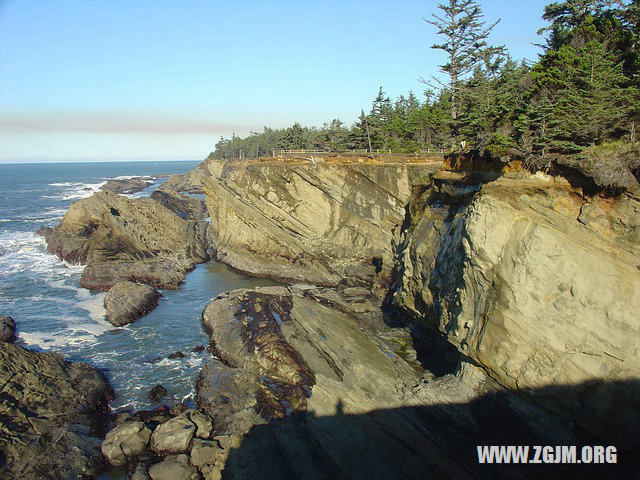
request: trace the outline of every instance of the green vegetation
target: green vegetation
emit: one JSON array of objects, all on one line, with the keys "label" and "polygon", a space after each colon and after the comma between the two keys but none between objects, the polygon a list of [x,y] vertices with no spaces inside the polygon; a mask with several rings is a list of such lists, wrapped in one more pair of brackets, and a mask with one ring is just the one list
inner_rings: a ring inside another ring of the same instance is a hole
[{"label": "green vegetation", "polygon": [[517,159],[536,168],[549,168],[553,163],[572,167],[592,178],[598,185],[609,188],[629,188],[637,184],[639,169],[637,131],[640,121],[640,0],[565,0],[545,6],[543,17],[550,24],[539,32],[544,38],[541,53],[536,63],[518,62],[509,57],[502,47],[489,46],[488,38],[495,23],[486,27],[479,4],[471,0],[447,0],[427,23],[435,26],[443,42],[432,47],[444,51],[448,59],[440,68],[448,77],[448,83],[429,86],[421,100],[413,92],[392,101],[380,87],[368,113],[363,112],[353,125],[347,126],[335,119],[321,128],[306,128],[297,123],[287,129],[268,129],[242,138],[220,139],[212,156],[220,158],[243,158],[269,155],[280,149],[308,149],[338,152],[357,149],[390,151],[394,153],[413,153],[430,149],[443,149],[448,152],[468,150],[503,161]]}]

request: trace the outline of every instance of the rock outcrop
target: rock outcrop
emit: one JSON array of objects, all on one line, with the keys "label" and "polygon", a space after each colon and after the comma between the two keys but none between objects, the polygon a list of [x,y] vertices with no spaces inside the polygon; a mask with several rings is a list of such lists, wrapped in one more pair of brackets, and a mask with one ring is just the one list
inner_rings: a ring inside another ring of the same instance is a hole
[{"label": "rock outcrop", "polygon": [[[388,327],[376,307],[363,314],[350,309],[343,292],[318,287],[296,286],[234,291],[217,297],[203,312],[203,323],[211,338],[214,359],[201,372],[198,383],[197,400],[199,408],[213,417],[215,430],[239,439],[225,463],[223,475],[232,478],[374,478],[421,479],[427,474],[436,478],[539,478],[542,470],[528,465],[526,470],[508,467],[497,470],[478,465],[476,445],[553,445],[592,444],[603,439],[575,430],[572,424],[563,424],[562,418],[499,386],[480,369],[461,356],[456,370],[436,377],[411,355],[411,341],[406,342],[406,329]],[[540,395],[572,394],[572,390],[539,390]],[[603,474],[614,479],[621,472],[612,469]],[[625,475],[635,467],[625,467]],[[598,414],[607,416],[605,407]],[[568,471],[559,466],[562,476]]]},{"label": "rock outcrop", "polygon": [[[484,183],[478,179],[453,173],[440,173],[416,192],[409,208],[411,215],[398,248],[398,271],[392,301],[426,325],[442,333],[461,353],[477,362],[500,384],[515,391],[545,390],[545,394],[530,397],[594,433],[629,446],[629,433],[640,427],[640,410],[635,382],[640,376],[640,206],[638,194],[628,193],[616,199],[599,197],[587,198],[563,180],[538,175],[528,179],[502,178]],[[546,387],[573,388],[571,395],[549,395]],[[609,405],[606,420],[594,413]]]},{"label": "rock outcrop", "polygon": [[[322,414],[334,409],[336,398],[342,398],[345,408],[359,410],[373,409],[380,406],[401,405],[406,399],[404,388],[419,382],[419,374],[393,350],[398,347],[381,333],[392,331],[378,318],[362,317],[361,322],[356,321],[352,313],[329,299],[340,295],[326,289],[294,286],[290,289],[283,287],[269,287],[256,290],[238,290],[217,297],[203,312],[203,324],[210,335],[214,356],[222,362],[214,361],[202,370],[198,383],[198,404],[201,409],[212,416],[217,427],[225,426],[226,433],[243,433],[253,424],[273,419],[282,419],[296,412],[312,410]],[[363,330],[364,321],[373,323],[368,330]]]},{"label": "rock outcrop", "polygon": [[40,231],[47,241],[49,251],[74,264],[86,264],[80,282],[82,287],[103,290],[107,290],[120,281],[127,280],[167,289],[176,289],[184,277],[195,265],[208,259],[206,240],[206,223],[182,218],[152,199],[131,199],[108,192],[98,192],[90,197],[73,203],[60,224],[52,230]]},{"label": "rock outcrop", "polygon": [[156,308],[159,299],[161,295],[157,290],[150,286],[127,281],[116,283],[106,294],[103,301],[106,311],[106,317],[109,322],[115,326],[123,326],[133,322],[146,314]]},{"label": "rock outcrop", "polygon": [[12,317],[2,316],[0,319],[0,342],[14,343],[16,339],[15,332],[16,326],[14,321]]},{"label": "rock outcrop", "polygon": [[112,393],[106,378],[99,370],[82,363],[67,362],[59,354],[36,352],[6,343],[0,343],[0,478],[40,479],[44,478],[61,479],[95,476],[103,467],[100,459],[101,430],[106,422],[106,413]]},{"label": "rock outcrop", "polygon": [[201,179],[211,222],[210,241],[217,259],[240,271],[287,281],[320,285],[336,285],[343,281],[369,287],[375,284],[386,290],[393,262],[391,240],[403,222],[405,210],[411,191],[411,178],[423,175],[438,168],[439,164],[410,163],[386,164],[343,164],[299,162],[236,162],[208,161],[203,163]]},{"label": "rock outcrop", "polygon": [[155,180],[165,177],[167,175],[156,175],[152,176],[142,176],[126,178],[116,178],[107,180],[105,184],[99,188],[104,191],[109,191],[118,194],[128,195],[137,193],[147,188],[154,183]]},{"label": "rock outcrop", "polygon": [[194,194],[202,194],[204,193],[201,186],[201,177],[206,169],[206,162],[202,162],[193,170],[186,174],[178,174],[170,175],[164,183],[159,188],[160,190],[164,190]]}]

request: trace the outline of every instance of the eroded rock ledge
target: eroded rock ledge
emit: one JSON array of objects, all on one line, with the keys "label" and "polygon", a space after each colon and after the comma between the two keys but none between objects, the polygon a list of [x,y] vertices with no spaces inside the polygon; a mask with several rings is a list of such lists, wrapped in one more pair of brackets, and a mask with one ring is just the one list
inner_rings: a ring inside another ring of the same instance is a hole
[{"label": "eroded rock ledge", "polygon": [[192,203],[195,199],[184,199],[177,193],[171,202],[166,198],[172,194],[166,191],[162,197],[164,205],[152,199],[131,199],[109,192],[99,192],[86,199],[73,203],[57,228],[40,230],[46,239],[49,251],[74,264],[86,264],[80,282],[82,287],[106,291],[119,281],[127,280],[167,289],[176,289],[186,274],[197,264],[207,260],[206,227],[202,213],[198,213]]},{"label": "eroded rock ledge", "polygon": [[[508,466],[497,470],[478,465],[476,444],[516,445],[597,444],[611,436],[597,437],[578,429],[559,416],[496,384],[485,372],[462,357],[456,371],[437,377],[417,363],[407,330],[386,326],[377,305],[361,314],[350,308],[356,304],[336,290],[307,286],[293,286],[231,291],[216,298],[203,312],[203,322],[211,338],[211,350],[215,357],[200,373],[197,395],[198,408],[212,417],[216,432],[241,436],[241,443],[230,451],[223,473],[231,478],[372,478],[417,479],[432,475],[436,478],[539,478],[543,470],[528,465],[524,468]],[[538,395],[571,396],[573,389],[539,389]],[[633,470],[627,466],[602,473],[612,479],[622,471],[628,474]],[[566,475],[570,467],[558,466],[557,475]],[[599,418],[607,418],[606,408],[598,409]],[[610,388],[625,388],[622,383]]]}]

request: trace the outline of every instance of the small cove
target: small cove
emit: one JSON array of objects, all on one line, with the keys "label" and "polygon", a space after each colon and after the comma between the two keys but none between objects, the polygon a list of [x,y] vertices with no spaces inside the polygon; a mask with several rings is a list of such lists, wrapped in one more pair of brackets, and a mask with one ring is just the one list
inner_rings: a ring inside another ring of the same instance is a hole
[{"label": "small cove", "polygon": [[[146,395],[154,385],[163,384],[167,390],[166,403],[193,402],[193,390],[201,365],[211,355],[206,351],[194,352],[195,347],[208,345],[208,339],[200,323],[201,312],[212,298],[227,290],[275,284],[270,280],[249,278],[231,271],[215,261],[199,265],[187,276],[179,291],[162,291],[163,297],[156,309],[138,321],[123,328],[115,328],[104,319],[103,294],[79,288],[79,280],[83,267],[70,265],[47,253],[45,241],[33,233],[40,227],[57,225],[71,202],[91,195],[106,179],[124,176],[185,173],[195,166],[197,162],[132,162],[126,163],[71,164],[41,165],[4,165],[0,167],[0,186],[5,194],[0,202],[0,314],[12,316],[17,324],[18,343],[31,349],[58,352],[69,360],[86,362],[106,372],[116,394],[112,410],[135,410],[152,407]],[[135,196],[146,196],[161,182],[157,182]],[[169,359],[168,355],[180,351],[185,357]]]}]

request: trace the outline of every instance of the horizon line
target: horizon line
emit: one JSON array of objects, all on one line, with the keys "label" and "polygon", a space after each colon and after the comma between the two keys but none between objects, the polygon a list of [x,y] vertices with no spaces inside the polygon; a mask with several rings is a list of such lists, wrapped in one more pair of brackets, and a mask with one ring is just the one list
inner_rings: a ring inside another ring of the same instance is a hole
[{"label": "horizon line", "polygon": [[37,160],[15,161],[0,161],[0,165],[10,165],[33,164],[65,164],[70,163],[74,164],[83,163],[123,163],[127,162],[132,163],[157,162],[201,162],[205,159],[199,158],[197,159],[151,159],[139,160],[141,159],[133,160],[129,159],[107,160]]}]

